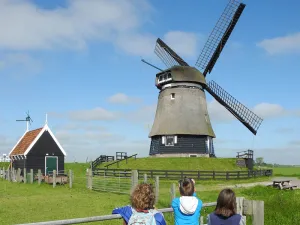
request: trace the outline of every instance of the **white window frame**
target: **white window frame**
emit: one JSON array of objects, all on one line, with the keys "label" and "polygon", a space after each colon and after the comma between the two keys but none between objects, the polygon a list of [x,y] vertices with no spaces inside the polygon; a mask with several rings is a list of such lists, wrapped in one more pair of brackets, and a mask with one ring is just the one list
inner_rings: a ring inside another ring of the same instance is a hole
[{"label": "white window frame", "polygon": [[[171,93],[171,98],[172,100],[175,99],[175,93]],[[174,98],[173,96],[174,94]]]}]

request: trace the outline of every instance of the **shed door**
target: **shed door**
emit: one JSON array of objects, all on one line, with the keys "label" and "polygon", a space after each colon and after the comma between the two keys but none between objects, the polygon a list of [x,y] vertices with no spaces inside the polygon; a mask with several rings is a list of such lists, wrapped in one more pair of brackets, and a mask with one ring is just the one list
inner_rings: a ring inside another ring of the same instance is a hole
[{"label": "shed door", "polygon": [[45,172],[46,176],[50,171],[52,174],[53,170],[56,170],[58,173],[57,168],[57,164],[58,158],[56,157],[46,156],[45,159],[46,159],[45,162],[46,160],[45,165]]}]

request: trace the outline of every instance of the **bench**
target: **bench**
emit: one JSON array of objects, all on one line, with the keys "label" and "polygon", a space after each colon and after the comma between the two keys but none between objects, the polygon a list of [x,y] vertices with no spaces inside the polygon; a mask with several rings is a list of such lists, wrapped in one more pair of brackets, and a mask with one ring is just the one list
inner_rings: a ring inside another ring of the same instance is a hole
[{"label": "bench", "polygon": [[273,185],[274,187],[279,186],[279,185],[284,186],[285,183],[287,183],[287,185],[290,185],[291,180],[282,180],[280,181],[276,180],[278,181],[273,181]]},{"label": "bench", "polygon": [[296,185],[284,185],[286,186],[281,186],[280,190],[281,188],[281,190],[286,189],[291,190],[298,189],[298,186]]}]

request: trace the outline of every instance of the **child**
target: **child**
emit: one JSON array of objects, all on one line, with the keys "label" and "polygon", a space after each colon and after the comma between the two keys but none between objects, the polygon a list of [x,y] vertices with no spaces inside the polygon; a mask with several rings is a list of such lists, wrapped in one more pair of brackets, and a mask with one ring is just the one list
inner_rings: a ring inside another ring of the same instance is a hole
[{"label": "child", "polygon": [[230,189],[225,189],[220,192],[220,193],[217,200],[217,204],[214,212],[208,215],[207,220],[207,225],[245,225],[246,223],[244,219],[241,215],[236,213],[236,200],[235,193]]},{"label": "child", "polygon": [[195,189],[195,182],[193,179],[187,178],[182,179],[184,180],[179,181],[179,190],[181,197],[173,199],[172,203],[172,207],[174,211],[174,213],[175,225],[189,224],[194,225],[199,225],[199,220],[202,207],[202,201],[196,196]]},{"label": "child", "polygon": [[155,195],[153,190],[152,185],[143,183],[144,184],[138,184],[135,188],[131,195],[131,206],[127,206],[119,208],[114,209],[111,214],[119,214],[123,217],[125,224],[131,225],[136,224],[155,225],[166,225],[166,223],[162,213],[159,212],[154,209]]}]

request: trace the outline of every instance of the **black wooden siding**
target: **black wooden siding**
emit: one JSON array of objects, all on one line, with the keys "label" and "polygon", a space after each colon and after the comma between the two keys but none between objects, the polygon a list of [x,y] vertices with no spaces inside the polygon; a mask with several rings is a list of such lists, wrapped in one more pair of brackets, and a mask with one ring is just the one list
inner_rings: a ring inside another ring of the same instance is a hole
[{"label": "black wooden siding", "polygon": [[[45,131],[27,155],[27,157],[25,161],[25,166],[28,172],[32,168],[36,174],[40,168],[43,174],[45,173],[45,157],[47,153],[49,157],[50,156],[58,156],[58,170],[63,172],[64,168],[64,156],[60,149],[53,139],[48,131]],[[24,167],[24,162],[22,165],[21,160],[17,160],[13,162],[15,170],[16,169],[18,168],[23,169]]]},{"label": "black wooden siding", "polygon": [[207,136],[184,135],[177,135],[177,144],[174,144],[174,146],[165,146],[165,144],[162,144],[162,136],[154,136],[151,138],[151,142],[149,155],[162,154],[178,154],[182,153],[201,154],[208,154],[206,142]]}]

